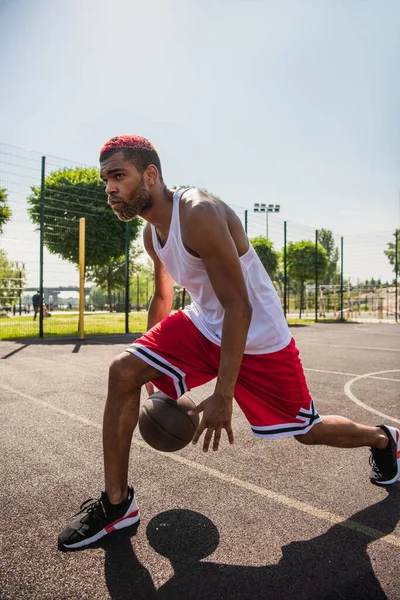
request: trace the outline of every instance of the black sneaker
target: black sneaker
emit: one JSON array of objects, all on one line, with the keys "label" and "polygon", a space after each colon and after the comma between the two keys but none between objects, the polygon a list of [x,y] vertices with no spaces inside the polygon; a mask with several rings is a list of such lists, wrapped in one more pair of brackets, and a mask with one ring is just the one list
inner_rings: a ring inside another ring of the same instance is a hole
[{"label": "black sneaker", "polygon": [[81,505],[80,510],[75,516],[82,515],[77,519],[73,520],[70,524],[65,527],[58,537],[58,543],[60,547],[70,549],[75,549],[84,547],[98,541],[99,539],[115,530],[131,526],[139,521],[140,517],[139,509],[136,502],[133,488],[128,487],[128,497],[126,501],[114,507],[109,501],[106,493],[103,491],[99,500],[88,499]]},{"label": "black sneaker", "polygon": [[396,482],[400,477],[400,431],[396,428],[383,425],[378,425],[385,432],[389,439],[389,443],[385,449],[375,449],[371,448],[370,464],[372,467],[372,472],[370,478],[371,482],[377,485],[388,485]]}]

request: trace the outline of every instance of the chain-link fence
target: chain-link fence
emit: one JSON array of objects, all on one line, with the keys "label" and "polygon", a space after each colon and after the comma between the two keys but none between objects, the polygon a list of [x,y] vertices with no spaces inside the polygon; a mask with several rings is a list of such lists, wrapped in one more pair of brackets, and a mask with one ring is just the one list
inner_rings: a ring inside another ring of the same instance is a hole
[{"label": "chain-link fence", "polygon": [[[103,185],[99,178],[97,169],[53,157],[44,157],[36,153],[0,143],[0,339],[33,336],[77,335],[79,319],[79,221],[85,218],[85,249],[86,277],[84,291],[85,333],[119,333],[144,331],[147,325],[147,310],[154,288],[152,267],[141,250],[141,220],[126,224],[117,220],[107,204]],[[259,238],[262,249],[267,241],[267,268],[279,294],[287,318],[320,320],[358,318],[376,318],[398,321],[398,231],[349,236],[341,236],[328,229],[316,230],[307,226],[280,219],[275,206],[259,205],[257,212],[233,205],[250,239]],[[176,286],[174,309],[178,309],[190,301],[186,291]]]},{"label": "chain-link fence", "polygon": [[[341,236],[328,228],[317,230],[308,226],[280,219],[276,210],[280,206],[257,203],[253,211],[239,206],[233,206],[251,240],[261,237],[270,241],[274,250],[279,252],[279,263],[275,273],[267,268],[275,285],[288,319],[301,318],[317,321],[357,319],[398,321],[399,313],[398,282],[399,278],[400,230]],[[326,260],[321,261],[321,248]]]}]

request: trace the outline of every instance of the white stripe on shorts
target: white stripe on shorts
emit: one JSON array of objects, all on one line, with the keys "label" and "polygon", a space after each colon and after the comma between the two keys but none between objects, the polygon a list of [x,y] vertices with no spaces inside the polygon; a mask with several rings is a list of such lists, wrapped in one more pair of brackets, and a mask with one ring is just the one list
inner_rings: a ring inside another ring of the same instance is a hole
[{"label": "white stripe on shorts", "polygon": [[298,413],[297,417],[301,422],[279,424],[271,426],[256,426],[250,425],[253,433],[257,437],[270,439],[289,436],[305,434],[317,423],[323,421],[315,409],[314,401],[312,401],[309,409],[302,408]]},{"label": "white stripe on shorts", "polygon": [[161,356],[149,349],[144,345],[134,343],[125,350],[135,355],[156,369],[168,376],[173,380],[177,395],[178,398],[188,391],[186,380],[186,375],[184,372]]}]

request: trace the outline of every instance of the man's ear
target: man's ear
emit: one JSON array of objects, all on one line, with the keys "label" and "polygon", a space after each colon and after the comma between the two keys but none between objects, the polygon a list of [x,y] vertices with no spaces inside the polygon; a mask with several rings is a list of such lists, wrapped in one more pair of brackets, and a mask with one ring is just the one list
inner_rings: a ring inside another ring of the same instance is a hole
[{"label": "man's ear", "polygon": [[151,186],[155,184],[158,180],[159,179],[159,175],[158,170],[155,165],[149,165],[146,169],[144,173],[145,180],[147,184]]}]

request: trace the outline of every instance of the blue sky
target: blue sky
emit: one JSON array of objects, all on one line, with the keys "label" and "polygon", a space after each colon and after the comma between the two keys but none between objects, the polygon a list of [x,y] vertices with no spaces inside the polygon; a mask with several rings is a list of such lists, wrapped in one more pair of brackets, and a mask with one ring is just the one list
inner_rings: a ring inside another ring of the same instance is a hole
[{"label": "blue sky", "polygon": [[263,230],[262,216],[253,215],[253,202],[278,203],[281,207],[279,218],[314,228],[328,228],[341,235],[393,231],[400,223],[400,3],[396,0],[213,0],[149,0],[140,3],[134,0],[68,0],[0,0],[0,142],[91,165],[97,163],[98,151],[104,141],[115,134],[137,133],[149,138],[159,151],[167,184],[189,183],[211,190],[241,213],[248,208],[253,223]]}]

